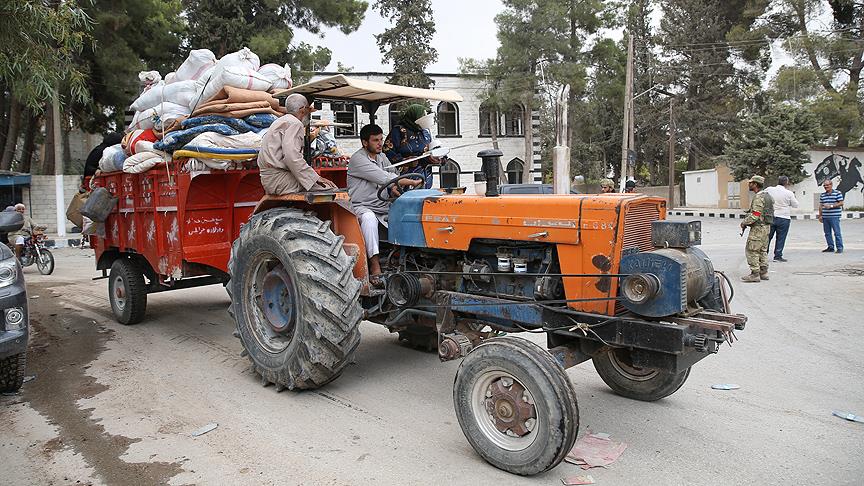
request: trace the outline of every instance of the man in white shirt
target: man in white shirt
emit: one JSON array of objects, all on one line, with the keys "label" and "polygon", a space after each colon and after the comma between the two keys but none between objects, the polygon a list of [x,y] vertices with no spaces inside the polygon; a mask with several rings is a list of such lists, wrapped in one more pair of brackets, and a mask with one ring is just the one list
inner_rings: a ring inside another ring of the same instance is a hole
[{"label": "man in white shirt", "polygon": [[773,199],[774,203],[774,218],[769,235],[769,246],[776,233],[777,239],[775,244],[773,261],[777,262],[784,262],[788,261],[783,257],[783,252],[787,235],[791,222],[791,208],[798,208],[799,204],[793,192],[788,189],[790,182],[788,176],[779,176],[777,185],[765,189]]}]

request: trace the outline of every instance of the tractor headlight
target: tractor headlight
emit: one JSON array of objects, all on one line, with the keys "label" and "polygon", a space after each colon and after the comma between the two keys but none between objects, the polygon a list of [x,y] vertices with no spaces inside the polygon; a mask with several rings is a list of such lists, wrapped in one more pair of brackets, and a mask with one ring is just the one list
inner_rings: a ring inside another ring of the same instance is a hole
[{"label": "tractor headlight", "polygon": [[18,265],[17,261],[14,257],[1,262],[0,263],[0,288],[14,284],[18,277]]},{"label": "tractor headlight", "polygon": [[657,276],[650,274],[638,273],[629,275],[622,280],[621,285],[621,295],[628,301],[634,304],[642,304],[646,302],[657,295],[660,289],[660,282]]}]

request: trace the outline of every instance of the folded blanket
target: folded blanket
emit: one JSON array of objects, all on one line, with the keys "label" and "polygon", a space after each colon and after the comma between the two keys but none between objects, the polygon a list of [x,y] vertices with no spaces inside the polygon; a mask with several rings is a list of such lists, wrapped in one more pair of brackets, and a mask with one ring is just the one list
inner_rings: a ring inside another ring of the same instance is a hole
[{"label": "folded blanket", "polygon": [[264,113],[247,116],[244,120],[247,124],[260,128],[268,128],[278,117],[275,115]]},{"label": "folded blanket", "polygon": [[226,86],[209,99],[200,104],[196,107],[196,111],[203,108],[213,105],[254,102],[259,101],[266,101],[275,112],[279,107],[278,100],[269,93],[265,91],[258,91]]},{"label": "folded blanket", "polygon": [[261,130],[261,128],[252,125],[241,119],[219,115],[204,115],[206,116],[193,117],[182,121],[180,128],[183,129],[189,128],[206,124],[213,124],[215,123],[227,125],[241,133],[251,132],[257,132]]},{"label": "folded blanket", "polygon": [[238,135],[240,132],[226,125],[220,124],[208,124],[189,128],[184,130],[173,131],[166,134],[162,140],[153,145],[155,149],[168,152],[172,152],[182,147],[199,135],[206,132],[215,132],[224,135]]}]

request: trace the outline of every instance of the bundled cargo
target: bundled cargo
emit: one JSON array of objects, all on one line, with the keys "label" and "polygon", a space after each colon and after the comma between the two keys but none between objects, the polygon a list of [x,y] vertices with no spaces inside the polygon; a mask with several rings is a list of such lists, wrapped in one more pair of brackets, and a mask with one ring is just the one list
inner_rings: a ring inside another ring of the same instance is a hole
[{"label": "bundled cargo", "polygon": [[103,172],[112,172],[121,171],[123,167],[123,163],[126,159],[126,155],[121,144],[117,144],[104,149],[102,156],[99,163],[99,169]]},{"label": "bundled cargo", "polygon": [[265,64],[258,69],[258,73],[262,75],[271,82],[271,89],[290,89],[293,85],[291,77],[291,70],[287,63],[284,67],[276,64]]},{"label": "bundled cargo", "polygon": [[197,88],[195,80],[188,80],[186,81],[177,81],[170,84],[163,82],[159,82],[155,84],[149,89],[141,94],[129,107],[136,111],[141,111],[155,107],[164,102],[168,102],[186,106],[190,105],[197,93]]},{"label": "bundled cargo", "polygon": [[191,51],[187,58],[176,71],[173,82],[190,80],[194,81],[200,78],[205,72],[216,64],[216,58],[212,51],[208,49],[199,49]]}]

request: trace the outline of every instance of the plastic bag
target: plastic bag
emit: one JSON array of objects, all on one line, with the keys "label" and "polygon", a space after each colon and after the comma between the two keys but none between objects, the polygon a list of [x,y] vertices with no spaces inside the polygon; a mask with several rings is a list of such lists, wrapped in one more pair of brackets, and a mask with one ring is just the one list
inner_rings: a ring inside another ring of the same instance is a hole
[{"label": "plastic bag", "polygon": [[271,82],[271,89],[288,89],[292,87],[291,70],[287,63],[284,67],[276,64],[265,64],[258,69],[258,73],[262,75]]},{"label": "plastic bag", "polygon": [[104,149],[102,157],[99,163],[99,169],[103,172],[114,172],[122,170],[124,160],[127,158],[121,144],[116,145],[110,146]]},{"label": "plastic bag", "polygon": [[136,111],[141,111],[158,106],[160,103],[167,102],[188,106],[197,93],[197,89],[196,82],[192,80],[186,81],[177,81],[170,84],[158,83],[140,95],[129,107]]},{"label": "plastic bag", "polygon": [[211,50],[207,49],[197,49],[191,51],[184,61],[176,71],[175,81],[196,80],[208,69],[215,65],[217,59]]}]

